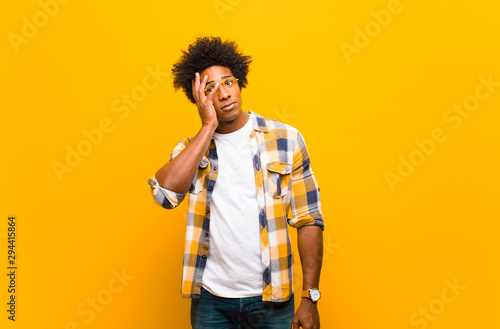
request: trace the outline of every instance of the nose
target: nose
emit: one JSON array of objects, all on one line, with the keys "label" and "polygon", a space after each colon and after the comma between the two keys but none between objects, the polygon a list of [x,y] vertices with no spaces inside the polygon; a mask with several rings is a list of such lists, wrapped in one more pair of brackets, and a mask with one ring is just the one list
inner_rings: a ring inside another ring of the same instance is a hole
[{"label": "nose", "polygon": [[224,100],[230,98],[231,96],[227,89],[221,85],[220,87],[219,85],[219,91],[218,96],[219,100]]}]

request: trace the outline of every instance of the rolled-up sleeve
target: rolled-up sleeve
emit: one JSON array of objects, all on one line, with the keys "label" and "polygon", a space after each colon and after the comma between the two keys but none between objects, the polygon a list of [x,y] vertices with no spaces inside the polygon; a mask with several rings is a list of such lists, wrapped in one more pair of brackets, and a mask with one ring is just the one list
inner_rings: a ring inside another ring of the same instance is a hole
[{"label": "rolled-up sleeve", "polygon": [[158,182],[154,176],[148,179],[148,185],[150,185],[153,197],[156,203],[164,208],[168,209],[172,209],[178,206],[182,202],[185,197],[187,193],[179,193],[171,191],[160,186]]},{"label": "rolled-up sleeve", "polygon": [[[147,181],[151,188],[152,195],[156,203],[166,209],[172,209],[178,206],[182,202],[185,197],[187,193],[178,193],[167,189],[160,186],[154,175],[147,180]],[[180,141],[176,147],[171,152],[169,161],[171,161],[183,151],[191,141],[193,137],[186,137],[184,140]]]},{"label": "rolled-up sleeve", "polygon": [[325,227],[322,215],[319,188],[313,172],[310,165],[310,160],[306,145],[304,140],[300,133],[298,133],[297,141],[294,152],[293,161],[292,179],[291,209],[293,218],[288,220],[289,224],[293,227],[298,228],[308,225],[313,225],[321,227],[324,231]]}]

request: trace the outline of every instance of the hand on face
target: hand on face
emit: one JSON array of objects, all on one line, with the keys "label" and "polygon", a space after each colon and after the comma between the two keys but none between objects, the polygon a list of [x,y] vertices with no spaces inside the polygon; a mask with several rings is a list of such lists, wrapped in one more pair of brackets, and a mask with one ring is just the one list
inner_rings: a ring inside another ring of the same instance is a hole
[{"label": "hand on face", "polygon": [[[220,133],[227,133],[235,131],[242,127],[247,121],[248,117],[243,115],[242,109],[241,92],[238,83],[238,79],[233,76],[229,68],[221,66],[212,66],[199,73],[195,73],[195,79],[192,83],[193,89],[193,95],[197,104],[200,117],[203,125],[209,125]],[[200,82],[200,75],[204,78]],[[206,88],[208,84],[209,88]]]},{"label": "hand on face", "polygon": [[193,96],[196,102],[198,108],[198,112],[202,122],[202,125],[208,125],[214,127],[214,130],[218,125],[217,114],[214,106],[213,99],[219,87],[219,83],[216,84],[214,89],[207,95],[205,95],[205,88],[208,78],[206,74],[200,82],[200,75],[197,71],[195,74],[195,78],[192,82],[192,88]]}]

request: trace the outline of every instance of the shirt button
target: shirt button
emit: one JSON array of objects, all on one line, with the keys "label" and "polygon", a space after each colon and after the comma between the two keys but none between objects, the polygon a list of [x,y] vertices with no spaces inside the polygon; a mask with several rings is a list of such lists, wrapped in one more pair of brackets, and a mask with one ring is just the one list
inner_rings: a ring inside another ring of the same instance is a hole
[{"label": "shirt button", "polygon": [[211,187],[210,185],[208,188],[209,191],[212,191],[213,189],[212,185]]},{"label": "shirt button", "polygon": [[205,232],[205,237],[208,237],[209,235],[209,233],[207,232]]},{"label": "shirt button", "polygon": [[202,257],[202,259],[206,259],[207,258],[204,254]]},{"label": "shirt button", "polygon": [[210,210],[208,208],[206,211],[206,214],[209,214]]},{"label": "shirt button", "polygon": [[213,166],[213,170],[216,171],[217,169],[216,165],[214,168]]},{"label": "shirt button", "polygon": [[270,262],[269,249],[266,247],[262,253],[262,261],[263,263],[266,267],[270,265]]}]

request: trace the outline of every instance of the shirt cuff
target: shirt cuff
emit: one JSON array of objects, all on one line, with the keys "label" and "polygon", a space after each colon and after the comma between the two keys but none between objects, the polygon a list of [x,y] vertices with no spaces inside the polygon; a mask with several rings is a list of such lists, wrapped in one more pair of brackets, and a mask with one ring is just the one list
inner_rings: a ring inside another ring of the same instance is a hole
[{"label": "shirt cuff", "polygon": [[178,206],[185,197],[187,193],[179,193],[171,191],[160,186],[158,182],[154,176],[153,176],[147,181],[151,188],[153,197],[156,203],[164,208],[168,209],[172,209]]},{"label": "shirt cuff", "polygon": [[313,218],[314,217],[301,218],[293,220],[294,219],[289,219],[289,224],[293,227],[298,229],[299,228],[305,226],[317,226],[321,228],[323,230],[325,229],[325,225],[323,219],[321,215],[318,216]]}]

